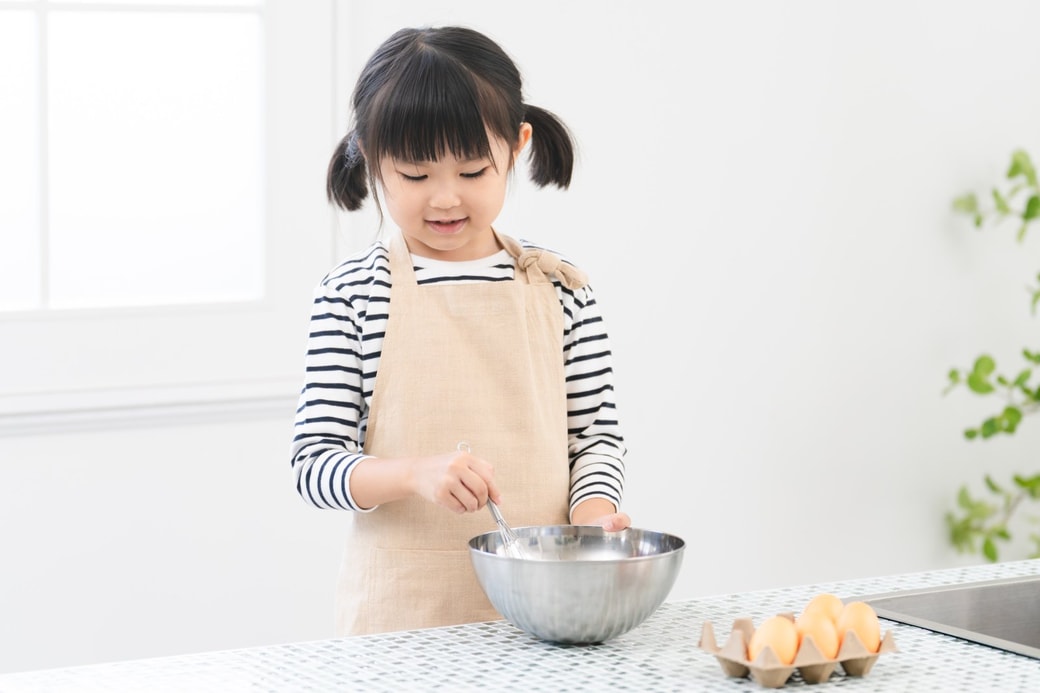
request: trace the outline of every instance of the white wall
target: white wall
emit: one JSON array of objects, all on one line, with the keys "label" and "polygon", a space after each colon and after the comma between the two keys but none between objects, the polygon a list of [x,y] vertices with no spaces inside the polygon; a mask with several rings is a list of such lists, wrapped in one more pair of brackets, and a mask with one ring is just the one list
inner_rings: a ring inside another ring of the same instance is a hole
[{"label": "white wall", "polygon": [[80,434],[0,439],[3,481],[0,485],[0,561],[0,672],[227,648],[329,636],[332,624],[330,605],[338,559],[339,523],[334,515],[305,507],[293,489],[287,453],[292,421],[290,405],[285,416],[253,421],[219,421],[212,424],[98,431]]},{"label": "white wall", "polygon": [[[582,160],[571,191],[560,193],[518,184],[499,227],[558,248],[589,271],[612,330],[620,409],[630,449],[626,508],[639,526],[680,533],[690,543],[685,566],[671,598],[943,567],[965,561],[947,545],[943,517],[960,483],[980,484],[983,470],[1033,472],[1039,425],[1031,420],[1014,439],[968,444],[959,433],[990,410],[964,393],[941,398],[946,372],[986,350],[1010,363],[1035,334],[1022,287],[1040,268],[1036,238],[1015,248],[1012,231],[974,233],[948,211],[953,195],[994,183],[1016,146],[1040,156],[1040,92],[1031,87],[1040,58],[1040,4],[1008,1],[704,2],[677,4],[533,1],[505,10],[497,2],[338,3],[343,54],[341,92],[376,43],[399,26],[462,22],[490,33],[516,57],[527,79],[529,101],[558,112],[581,140]],[[327,636],[340,526],[337,515],[308,509],[292,495],[286,453],[289,414],[284,419],[0,440],[0,543],[4,589],[0,597],[0,671]],[[339,245],[352,248],[372,238],[371,216],[340,220]],[[242,494],[228,505],[221,491],[243,481],[242,470],[255,470]]]}]

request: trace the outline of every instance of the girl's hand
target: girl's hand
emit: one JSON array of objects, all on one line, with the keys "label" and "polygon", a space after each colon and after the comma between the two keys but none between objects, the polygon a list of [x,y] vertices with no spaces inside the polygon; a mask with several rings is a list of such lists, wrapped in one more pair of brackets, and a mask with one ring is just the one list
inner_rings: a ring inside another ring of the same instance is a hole
[{"label": "girl's hand", "polygon": [[501,497],[493,478],[493,467],[487,462],[466,451],[454,451],[440,455],[418,458],[412,466],[412,485],[415,494],[431,502],[458,513],[473,512],[485,507],[488,497],[497,502]]},{"label": "girl's hand", "polygon": [[627,528],[631,526],[631,518],[625,513],[620,512],[607,515],[597,519],[593,523],[601,526],[607,531],[619,531]]},{"label": "girl's hand", "polygon": [[578,525],[594,525],[601,526],[608,531],[619,531],[631,526],[631,519],[627,513],[619,512],[611,502],[600,498],[593,498],[579,504],[572,513],[572,523]]}]

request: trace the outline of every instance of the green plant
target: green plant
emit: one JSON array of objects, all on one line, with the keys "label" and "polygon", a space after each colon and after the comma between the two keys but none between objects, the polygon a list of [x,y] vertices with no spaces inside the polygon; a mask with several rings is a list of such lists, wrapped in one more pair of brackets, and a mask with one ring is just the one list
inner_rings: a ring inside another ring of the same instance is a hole
[{"label": "green plant", "polygon": [[[1040,473],[1030,476],[1014,475],[1008,484],[998,484],[989,473],[983,477],[989,495],[976,498],[965,485],[960,488],[956,501],[957,510],[946,514],[951,543],[961,552],[980,552],[990,561],[998,560],[998,542],[1010,542],[1012,520],[1022,519],[1021,511],[1025,501],[1040,501]],[[963,386],[977,396],[998,398],[1003,402],[999,411],[981,422],[979,426],[966,429],[963,434],[969,441],[1014,434],[1025,417],[1040,412],[1040,382],[1033,383],[1034,369],[1040,365],[1040,351],[1022,350],[1023,366],[1006,374],[999,370],[993,357],[984,354],[978,357],[970,369],[951,369],[948,374],[949,383],[944,394]],[[989,195],[992,205],[983,205],[975,192],[955,198],[953,205],[954,211],[972,217],[976,229],[1013,220],[1018,224],[1017,239],[1021,244],[1032,224],[1040,218],[1040,188],[1035,167],[1026,150],[1016,150],[1012,155],[1003,187],[993,187]],[[1031,311],[1035,315],[1040,299],[1040,273],[1037,286],[1028,287]],[[1040,557],[1040,534],[1034,532],[1028,535],[1033,544],[1032,557]],[[1036,520],[1027,516],[1023,521]]]}]

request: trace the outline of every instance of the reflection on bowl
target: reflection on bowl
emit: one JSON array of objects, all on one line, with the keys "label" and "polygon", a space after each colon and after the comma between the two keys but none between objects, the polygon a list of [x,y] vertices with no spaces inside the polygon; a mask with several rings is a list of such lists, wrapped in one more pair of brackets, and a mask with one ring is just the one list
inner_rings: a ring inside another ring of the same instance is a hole
[{"label": "reflection on bowl", "polygon": [[501,535],[497,530],[476,536],[469,541],[470,555],[478,580],[493,606],[516,627],[544,640],[570,644],[600,643],[623,634],[644,622],[663,602],[672,588],[680,570],[685,542],[674,535],[633,528],[617,532],[607,532],[596,526],[554,525],[514,528],[520,540],[523,559],[504,554]]}]

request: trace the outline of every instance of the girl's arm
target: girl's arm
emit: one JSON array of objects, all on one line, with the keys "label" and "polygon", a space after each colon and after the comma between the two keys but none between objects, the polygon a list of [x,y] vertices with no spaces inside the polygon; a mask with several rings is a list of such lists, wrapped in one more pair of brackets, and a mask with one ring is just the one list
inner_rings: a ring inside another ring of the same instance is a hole
[{"label": "girl's arm", "polygon": [[570,515],[575,524],[608,524],[616,530],[628,525],[627,515],[619,514],[623,490],[626,448],[618,420],[614,398],[612,359],[607,330],[590,286],[574,291],[558,286],[565,313],[564,355],[567,396],[571,487],[570,494]]},{"label": "girl's arm", "polygon": [[349,478],[351,470],[367,457],[361,451],[360,438],[364,408],[363,385],[363,368],[357,314],[349,298],[338,289],[338,281],[329,277],[315,291],[310,320],[305,362],[306,374],[296,413],[291,451],[291,463],[297,490],[303,499],[316,507],[352,510],[362,509],[350,495]]}]

